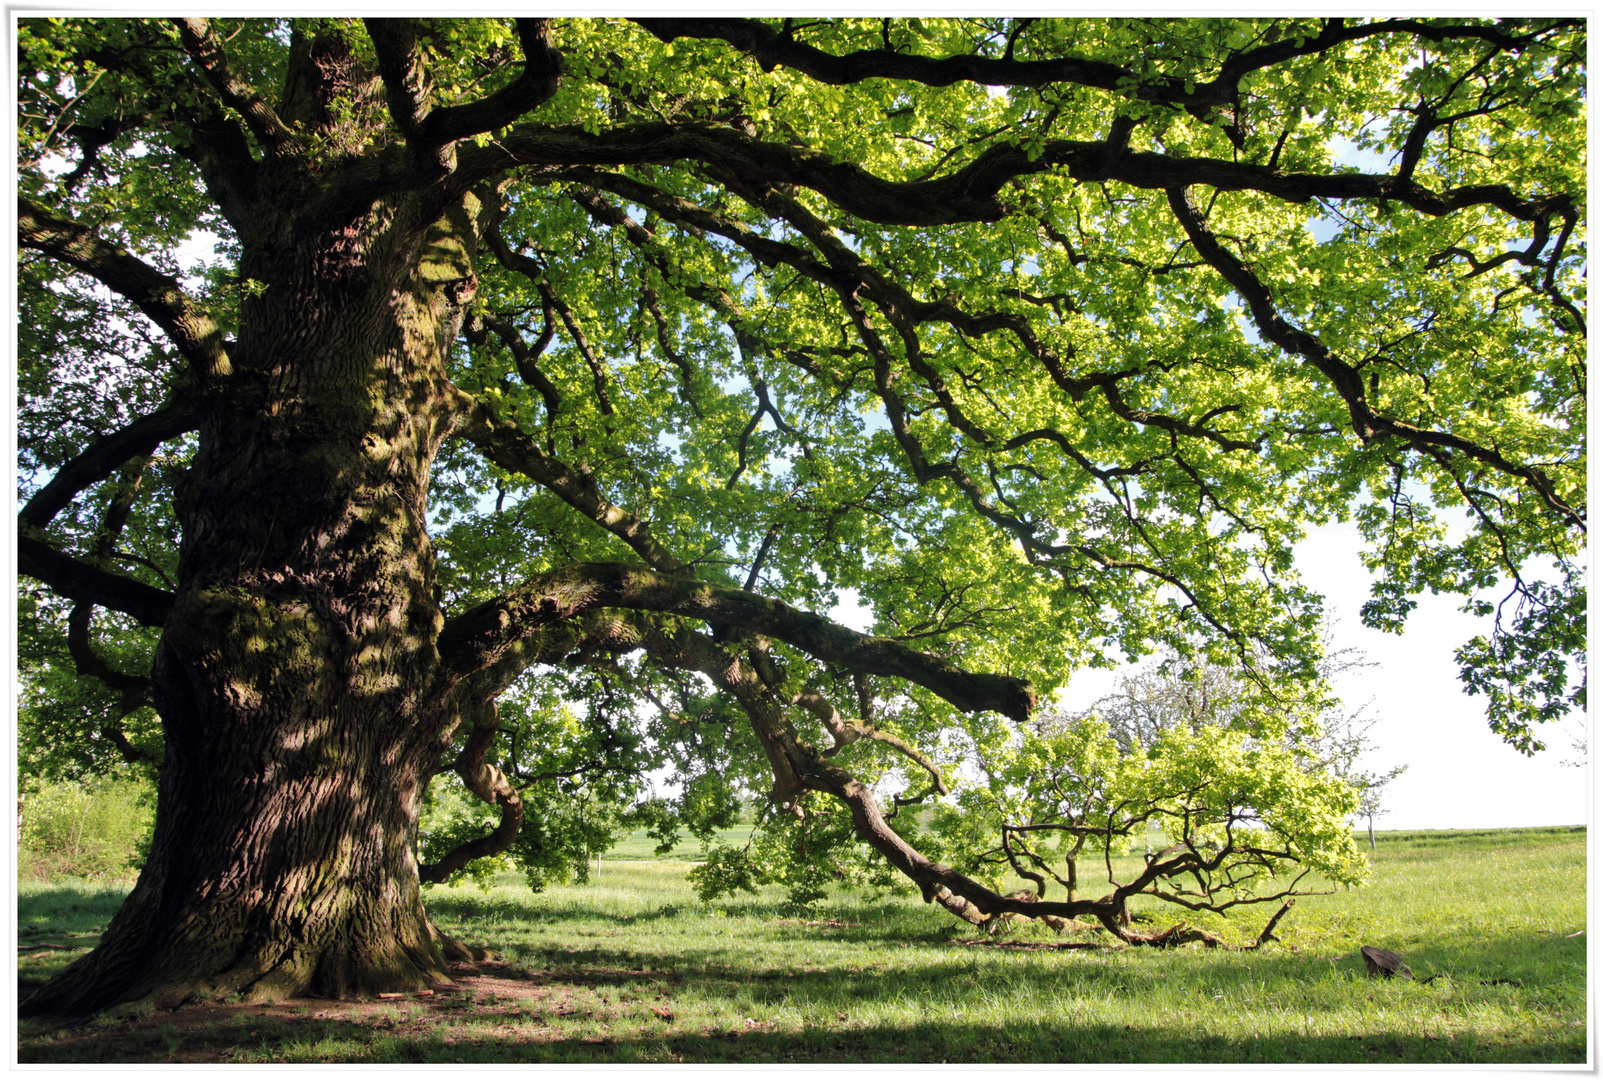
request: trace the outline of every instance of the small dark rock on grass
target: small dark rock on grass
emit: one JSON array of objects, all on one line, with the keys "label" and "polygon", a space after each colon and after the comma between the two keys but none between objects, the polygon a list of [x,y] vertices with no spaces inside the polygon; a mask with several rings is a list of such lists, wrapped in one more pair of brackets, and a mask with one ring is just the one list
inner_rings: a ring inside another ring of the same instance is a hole
[{"label": "small dark rock on grass", "polygon": [[1385,949],[1366,945],[1361,947],[1360,952],[1366,966],[1369,977],[1399,977],[1412,979],[1413,975],[1410,969],[1397,954]]}]

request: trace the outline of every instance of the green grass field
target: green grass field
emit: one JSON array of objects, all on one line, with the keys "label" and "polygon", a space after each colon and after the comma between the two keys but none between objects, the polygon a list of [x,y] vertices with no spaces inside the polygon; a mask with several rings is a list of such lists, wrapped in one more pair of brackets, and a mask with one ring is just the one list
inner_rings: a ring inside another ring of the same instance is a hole
[{"label": "green grass field", "polygon": [[[500,951],[504,962],[431,996],[353,1005],[316,1001],[102,1017],[68,1029],[23,1022],[21,1061],[405,1062],[942,1061],[1424,1063],[1583,1063],[1587,1060],[1586,951],[1585,922],[1585,832],[1565,829],[1382,834],[1370,886],[1302,900],[1277,928],[1282,940],[1259,951],[1120,948],[1096,931],[1060,938],[1043,927],[1010,928],[992,939],[914,899],[838,896],[806,910],[786,904],[780,893],[702,904],[684,880],[686,862],[652,856],[649,841],[634,839],[605,856],[590,884],[531,893],[510,877],[487,893],[471,886],[431,890],[429,907],[447,931]],[[24,883],[19,897],[20,975],[26,987],[92,943],[122,895],[122,889]],[[1417,981],[1368,979],[1356,951],[1363,943],[1390,948],[1410,963]],[[1268,910],[1206,924],[1234,942],[1251,941]],[[1072,939],[1089,947],[1051,948]]]}]

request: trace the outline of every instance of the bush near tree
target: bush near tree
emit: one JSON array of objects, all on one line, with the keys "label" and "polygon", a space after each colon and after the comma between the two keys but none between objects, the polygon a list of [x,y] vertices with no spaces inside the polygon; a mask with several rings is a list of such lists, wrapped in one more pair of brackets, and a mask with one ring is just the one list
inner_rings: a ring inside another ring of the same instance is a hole
[{"label": "bush near tree", "polygon": [[154,812],[153,787],[141,777],[116,777],[79,781],[62,781],[24,793],[18,833],[19,877],[47,879],[65,877],[96,879],[129,877],[142,865]]},{"label": "bush near tree", "polygon": [[[1457,654],[1495,729],[1522,751],[1584,698],[1585,22],[1579,19],[26,19],[19,20],[19,550],[24,682],[49,700],[23,723],[25,745],[65,736],[87,763],[160,762],[150,858],[100,945],[23,1003],[27,1012],[81,1012],[128,1000],[366,994],[423,988],[472,951],[430,923],[422,887],[509,852],[534,870],[574,864],[631,813],[662,837],[724,827],[753,793],[766,803],[754,868],[807,894],[829,880],[901,879],[965,918],[1086,917],[1117,927],[1126,896],[1019,897],[962,872],[964,858],[1022,838],[957,832],[1140,798],[1178,828],[1146,888],[1169,889],[1256,827],[1275,856],[1345,875],[1357,856],[1322,844],[1351,794],[1282,748],[1295,710],[1323,699],[1319,599],[1297,581],[1291,552],[1312,526],[1352,519],[1376,580],[1364,622],[1397,631],[1422,590],[1458,594],[1490,627]],[[1160,651],[1229,668],[1264,704],[1224,741],[1168,735],[1115,766],[1093,725],[1050,734],[1026,725],[1073,671]],[[429,791],[453,783],[496,809],[494,828],[440,851],[418,841]],[[976,798],[975,760],[998,771],[996,818],[938,810]],[[180,244],[209,232],[220,240],[198,268],[179,263]],[[867,610],[866,634],[831,619],[847,598]]]}]

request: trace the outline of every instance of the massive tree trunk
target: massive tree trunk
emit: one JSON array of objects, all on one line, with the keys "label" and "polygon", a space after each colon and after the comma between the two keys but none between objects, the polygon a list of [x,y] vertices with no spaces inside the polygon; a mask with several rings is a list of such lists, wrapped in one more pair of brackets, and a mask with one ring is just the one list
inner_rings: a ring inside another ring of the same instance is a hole
[{"label": "massive tree trunk", "polygon": [[241,992],[255,999],[301,994],[337,997],[419,988],[445,977],[446,961],[424,913],[414,849],[422,792],[456,723],[458,710],[439,675],[438,637],[442,624],[424,515],[430,465],[456,419],[443,361],[471,281],[467,243],[446,224],[419,228],[377,212],[363,226],[246,245],[244,275],[267,286],[245,308],[231,376],[202,395],[199,450],[177,507],[183,530],[179,585],[158,645],[153,684],[166,739],[153,848],[136,886],[95,950],[25,1002],[25,1012],[81,1012],[144,996],[163,1002]]}]

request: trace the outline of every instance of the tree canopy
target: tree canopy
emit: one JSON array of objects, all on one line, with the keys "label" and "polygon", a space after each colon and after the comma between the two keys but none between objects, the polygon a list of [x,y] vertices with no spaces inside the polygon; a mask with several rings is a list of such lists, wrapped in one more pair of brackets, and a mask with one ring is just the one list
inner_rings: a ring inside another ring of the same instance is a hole
[{"label": "tree canopy", "polygon": [[[347,860],[359,826],[388,844],[375,880],[441,880],[517,841],[532,868],[573,862],[663,768],[676,784],[632,819],[707,831],[755,792],[789,818],[796,874],[821,872],[805,845],[867,841],[885,868],[985,916],[1030,909],[923,855],[878,809],[944,795],[998,754],[1090,761],[1112,746],[1105,733],[1031,734],[1018,726],[1075,671],[1163,651],[1230,670],[1259,702],[1231,742],[1167,736],[1172,775],[1232,777],[1239,795],[1323,838],[1345,811],[1337,794],[1248,793],[1250,774],[1316,777],[1275,746],[1324,705],[1320,599],[1298,581],[1292,552],[1311,527],[1353,520],[1375,580],[1364,623],[1400,632],[1420,592],[1457,593],[1490,627],[1457,655],[1495,730],[1528,753],[1545,723],[1585,703],[1585,21],[1572,19],[22,19],[19,23],[19,563],[23,576],[24,737],[37,747],[73,744],[78,768],[117,758],[163,762],[155,852],[120,932],[163,961],[108,994],[194,985],[343,993],[415,979],[440,947],[431,930],[382,963],[244,947],[249,916],[228,921],[233,960],[210,959],[170,918],[245,861],[317,867],[285,823],[325,812]],[[434,775],[451,770],[496,812],[494,834],[417,846],[416,816]],[[261,789],[228,837],[196,838],[195,806]],[[1024,814],[1049,813],[1028,769],[1002,786]],[[198,266],[180,261],[182,243],[217,237]],[[1057,914],[1117,914],[1073,896]],[[841,605],[861,608],[866,633],[839,624]],[[45,1004],[68,1008],[88,992],[58,988]],[[350,806],[402,806],[360,824]]]}]

